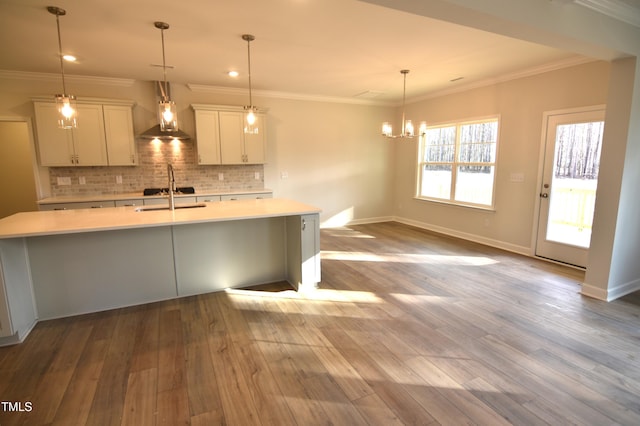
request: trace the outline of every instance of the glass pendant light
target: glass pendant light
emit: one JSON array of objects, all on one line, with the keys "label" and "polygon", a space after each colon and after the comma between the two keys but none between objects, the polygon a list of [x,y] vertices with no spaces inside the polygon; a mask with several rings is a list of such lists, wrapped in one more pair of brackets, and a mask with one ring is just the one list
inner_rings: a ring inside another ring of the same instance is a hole
[{"label": "glass pendant light", "polygon": [[59,17],[66,14],[65,10],[55,6],[47,7],[48,12],[56,16],[57,31],[58,39],[59,55],[61,71],[63,93],[55,95],[56,105],[58,112],[58,127],[64,129],[77,128],[77,110],[76,97],[67,93],[66,88],[64,69],[64,63],[62,51],[61,34],[60,30]]},{"label": "glass pendant light", "polygon": [[251,65],[250,42],[256,39],[252,34],[243,34],[242,37],[243,40],[247,41],[248,63],[249,94],[249,105],[243,107],[246,112],[244,120],[244,133],[251,134],[259,134],[259,129],[257,123],[257,108],[253,106],[252,99],[251,72]]},{"label": "glass pendant light", "polygon": [[158,117],[161,131],[166,132],[174,132],[178,130],[177,111],[176,105],[169,97],[167,80],[166,75],[165,47],[164,42],[164,30],[169,29],[169,24],[164,22],[154,22],[155,27],[161,30],[162,50],[162,56],[163,60],[162,64],[164,81],[159,84],[161,91],[161,99],[158,105]]},{"label": "glass pendant light", "polygon": [[[402,124],[401,133],[398,135],[393,135],[393,131],[392,126],[389,122],[384,122],[382,126],[382,135],[389,138],[414,138],[414,127],[411,120],[405,120],[405,109],[406,87],[406,76],[410,71],[405,69],[400,71],[403,76],[404,81],[403,86],[402,118]],[[421,132],[423,127],[427,125],[421,123]]]}]

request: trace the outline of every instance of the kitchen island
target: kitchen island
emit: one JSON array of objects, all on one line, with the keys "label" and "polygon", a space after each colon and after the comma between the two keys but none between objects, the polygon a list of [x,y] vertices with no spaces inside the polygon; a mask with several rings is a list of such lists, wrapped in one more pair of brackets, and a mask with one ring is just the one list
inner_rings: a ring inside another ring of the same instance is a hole
[{"label": "kitchen island", "polygon": [[299,202],[277,199],[242,200],[207,203],[170,210],[142,210],[132,207],[18,213],[0,221],[0,345],[22,341],[38,320],[70,316],[238,287],[286,280],[298,289],[315,287],[320,280],[319,239],[319,209]]}]

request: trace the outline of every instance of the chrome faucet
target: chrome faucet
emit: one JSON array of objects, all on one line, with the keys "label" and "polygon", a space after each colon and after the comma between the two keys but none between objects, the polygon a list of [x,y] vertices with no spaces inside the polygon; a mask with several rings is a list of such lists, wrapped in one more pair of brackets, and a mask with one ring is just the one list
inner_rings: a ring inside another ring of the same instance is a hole
[{"label": "chrome faucet", "polygon": [[176,189],[175,186],[175,180],[174,171],[173,167],[171,163],[167,163],[168,184],[169,210],[175,210],[175,206],[174,193]]}]

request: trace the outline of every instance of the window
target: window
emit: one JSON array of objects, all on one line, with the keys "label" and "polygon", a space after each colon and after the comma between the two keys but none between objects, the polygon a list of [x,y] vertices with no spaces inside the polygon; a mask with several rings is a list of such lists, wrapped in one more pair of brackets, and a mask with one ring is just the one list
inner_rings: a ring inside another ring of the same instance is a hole
[{"label": "window", "polygon": [[445,201],[457,204],[484,207],[493,207],[498,131],[498,117],[482,120],[428,127],[425,134],[421,136],[418,169],[418,179],[417,198]]}]

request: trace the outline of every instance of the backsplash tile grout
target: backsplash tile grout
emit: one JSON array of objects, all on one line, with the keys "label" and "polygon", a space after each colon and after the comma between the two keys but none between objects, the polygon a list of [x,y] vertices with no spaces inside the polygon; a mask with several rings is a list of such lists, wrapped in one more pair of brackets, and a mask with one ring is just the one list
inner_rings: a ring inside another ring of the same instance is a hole
[{"label": "backsplash tile grout", "polygon": [[[144,188],[167,187],[167,163],[171,162],[174,167],[176,186],[194,186],[196,193],[218,191],[264,189],[264,165],[197,165],[195,143],[191,141],[181,142],[177,145],[172,142],[163,142],[158,144],[145,140],[138,140],[136,144],[138,155],[138,166],[124,166],[54,167],[50,168],[51,196],[62,196],[103,195],[143,192]],[[69,177],[71,185],[58,185],[58,177]],[[122,178],[122,183],[117,183],[117,176]],[[259,173],[260,180],[255,179],[255,173]],[[219,180],[219,174],[223,174],[223,180]],[[85,184],[79,184],[82,177]]]}]

